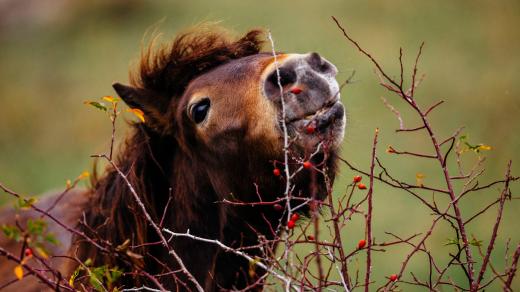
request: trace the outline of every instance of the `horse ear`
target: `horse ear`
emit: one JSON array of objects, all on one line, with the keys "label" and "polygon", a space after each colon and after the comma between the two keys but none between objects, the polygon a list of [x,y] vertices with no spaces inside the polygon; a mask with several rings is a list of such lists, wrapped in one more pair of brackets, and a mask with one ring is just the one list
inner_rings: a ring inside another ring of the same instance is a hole
[{"label": "horse ear", "polygon": [[119,83],[115,83],[112,85],[118,96],[131,108],[137,108],[144,112],[145,124],[149,127],[157,131],[163,131],[167,126],[166,112],[167,112],[169,103],[168,99],[149,90],[130,86]]}]

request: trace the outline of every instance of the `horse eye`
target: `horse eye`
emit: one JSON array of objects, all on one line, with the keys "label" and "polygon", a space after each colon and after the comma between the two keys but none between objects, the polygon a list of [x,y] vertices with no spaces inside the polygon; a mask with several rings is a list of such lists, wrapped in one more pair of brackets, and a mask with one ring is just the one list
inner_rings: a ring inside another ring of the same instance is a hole
[{"label": "horse eye", "polygon": [[191,106],[190,115],[191,115],[191,119],[197,124],[198,124],[205,120],[210,107],[210,100],[209,98],[205,98]]}]

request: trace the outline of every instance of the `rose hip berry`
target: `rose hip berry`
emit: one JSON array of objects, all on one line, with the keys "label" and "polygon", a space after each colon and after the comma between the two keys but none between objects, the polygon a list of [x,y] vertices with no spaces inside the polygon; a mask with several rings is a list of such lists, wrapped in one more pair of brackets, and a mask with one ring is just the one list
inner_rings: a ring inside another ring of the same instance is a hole
[{"label": "rose hip berry", "polygon": [[25,257],[29,257],[33,255],[32,249],[30,248],[26,248],[24,252]]},{"label": "rose hip berry", "polygon": [[308,134],[312,134],[315,132],[315,128],[314,125],[310,124],[312,125],[308,125],[306,128],[306,133]]},{"label": "rose hip berry", "polygon": [[273,208],[276,212],[277,210],[278,212],[283,210],[283,207],[279,204],[275,204],[274,203]]},{"label": "rose hip berry", "polygon": [[359,183],[358,186],[358,188],[362,190],[367,189],[366,185],[362,183]]},{"label": "rose hip berry", "polygon": [[303,167],[306,169],[310,169],[312,166],[311,162],[307,161],[303,162]]},{"label": "rose hip berry", "polygon": [[313,235],[309,235],[308,234],[307,239],[312,241],[313,240],[315,239]]},{"label": "rose hip berry", "polygon": [[300,218],[299,214],[295,213],[293,213],[290,219],[291,221],[295,221],[295,222]]},{"label": "rose hip berry", "polygon": [[290,220],[289,222],[288,220],[287,227],[289,229],[293,229],[295,226],[295,221]]},{"label": "rose hip berry", "polygon": [[362,177],[358,175],[356,176],[354,176],[353,180],[355,183],[359,183],[362,179]]},{"label": "rose hip berry", "polygon": [[360,249],[364,248],[366,244],[366,240],[362,239],[358,242],[358,249]]},{"label": "rose hip berry", "polygon": [[300,94],[302,91],[303,90],[297,87],[293,87],[290,91],[291,93],[296,94]]},{"label": "rose hip berry", "polygon": [[398,278],[397,274],[393,274],[391,275],[390,275],[389,279],[394,282],[398,279]]},{"label": "rose hip berry", "polygon": [[273,170],[273,174],[276,176],[280,176],[281,174],[281,173],[280,169],[276,168],[274,169]]}]

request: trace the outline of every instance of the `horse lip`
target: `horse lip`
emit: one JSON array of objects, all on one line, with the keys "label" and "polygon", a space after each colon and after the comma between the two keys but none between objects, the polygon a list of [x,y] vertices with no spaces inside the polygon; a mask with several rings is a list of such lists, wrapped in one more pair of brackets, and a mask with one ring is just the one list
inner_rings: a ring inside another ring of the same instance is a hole
[{"label": "horse lip", "polygon": [[313,112],[308,113],[303,116],[293,118],[287,121],[286,120],[286,124],[296,123],[295,122],[307,120],[310,123],[328,112],[334,107],[339,105],[343,106],[342,105],[338,97],[324,104],[320,109],[319,109]]},{"label": "horse lip", "polygon": [[313,121],[317,130],[322,132],[329,128],[333,124],[337,121],[343,119],[345,113],[343,105],[339,102],[337,102],[325,111],[319,112],[314,116]]}]

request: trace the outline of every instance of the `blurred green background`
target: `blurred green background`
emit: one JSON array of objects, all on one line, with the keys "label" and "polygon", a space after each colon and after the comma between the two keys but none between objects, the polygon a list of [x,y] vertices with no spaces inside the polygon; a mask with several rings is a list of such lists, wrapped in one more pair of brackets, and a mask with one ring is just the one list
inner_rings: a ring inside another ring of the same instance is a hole
[{"label": "blurred green background", "polygon": [[[397,176],[414,184],[416,172],[424,173],[426,184],[442,186],[438,165],[432,162],[389,155],[384,152],[388,144],[402,150],[432,152],[427,136],[420,134],[396,134],[397,120],[379,99],[382,95],[402,111],[406,126],[413,127],[419,122],[399,100],[380,87],[371,63],[347,43],[331,19],[331,15],[336,16],[360,44],[374,55],[391,75],[398,76],[398,51],[402,46],[408,75],[420,42],[427,42],[419,68],[427,76],[416,95],[423,108],[441,99],[447,102],[430,116],[438,137],[445,137],[462,125],[471,142],[490,144],[494,150],[486,152],[487,163],[482,182],[502,177],[508,160],[513,159],[513,173],[520,173],[520,97],[520,1],[422,1],[406,0],[384,1],[230,1],[130,1],[0,0],[0,181],[18,192],[33,195],[64,186],[66,180],[74,178],[93,164],[88,155],[107,150],[110,138],[110,124],[106,116],[81,103],[85,100],[114,94],[110,86],[113,81],[127,81],[128,70],[139,55],[141,43],[146,32],[156,28],[167,42],[179,30],[202,21],[221,21],[221,25],[241,33],[254,26],[271,29],[278,50],[289,52],[319,52],[339,67],[338,81],[343,81],[355,70],[355,82],[343,89],[342,98],[350,115],[342,156],[363,169],[368,169],[371,144],[375,127],[381,128],[379,152],[383,162]],[[408,194],[377,185],[375,196],[374,235],[379,242],[391,239],[382,231],[391,231],[403,236],[424,231],[433,217]],[[518,229],[520,205],[513,201],[506,209],[494,257],[496,269],[503,270],[505,241],[511,236],[513,246],[520,240]],[[377,255],[373,267],[374,279],[381,285],[389,274],[397,272],[408,247],[401,246]],[[454,236],[448,226],[441,226],[428,242],[435,254],[445,261],[453,248],[443,244]],[[498,186],[482,193],[469,196],[462,201],[466,218],[495,198],[499,190]],[[469,225],[469,232],[487,243],[496,211],[492,211],[479,221]],[[363,221],[355,220],[344,230],[345,245],[354,247],[363,235]],[[424,279],[427,272],[426,258],[419,256],[408,269]],[[344,167],[336,186],[336,195],[340,195],[354,174]],[[450,274],[460,285],[460,271],[454,269]],[[124,135],[125,123],[119,123],[119,139]],[[360,256],[359,268],[363,268],[364,256]],[[5,202],[6,195],[1,194],[0,202]],[[405,292],[415,287],[404,286]]]}]

